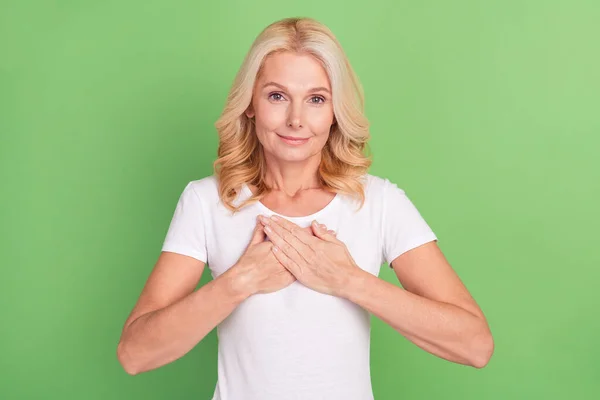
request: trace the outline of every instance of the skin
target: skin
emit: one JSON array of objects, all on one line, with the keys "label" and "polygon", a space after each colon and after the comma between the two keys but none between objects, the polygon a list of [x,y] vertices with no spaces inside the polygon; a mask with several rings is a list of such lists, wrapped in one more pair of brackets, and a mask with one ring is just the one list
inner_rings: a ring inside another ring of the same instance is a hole
[{"label": "skin", "polygon": [[[246,115],[254,120],[257,138],[263,147],[267,168],[266,184],[272,189],[261,201],[269,208],[283,215],[309,215],[324,207],[335,195],[319,187],[317,171],[321,161],[321,152],[328,139],[334,119],[330,82],[327,73],[313,57],[304,54],[280,53],[268,57],[256,81],[251,104],[246,111]],[[264,293],[282,289],[296,280],[295,276],[280,263],[272,263],[277,258],[266,257],[260,262],[256,259],[263,255],[264,251],[272,249],[272,243],[260,244],[265,232],[259,224],[248,250],[234,268],[238,273],[237,278],[241,282],[240,287],[254,287],[260,282],[251,293]],[[292,145],[283,140],[281,136],[307,139],[301,145]],[[307,234],[313,235],[312,228],[303,228]]]},{"label": "skin", "polygon": [[[170,252],[162,252],[124,326],[117,350],[117,357],[126,372],[133,375],[158,368],[185,355],[249,296],[280,290],[297,280],[314,290],[350,300],[378,317],[416,345],[436,356],[454,362],[480,368],[488,364],[494,349],[494,342],[484,314],[454,271],[435,241],[430,242],[406,252],[392,261],[391,265],[403,287],[392,284],[364,271],[356,265],[344,243],[338,240],[333,232],[315,222],[308,228],[302,229],[285,218],[273,219],[260,216],[245,251],[236,264],[219,276],[196,290],[206,264],[192,257]],[[317,173],[320,162],[320,153],[327,140],[331,126],[335,120],[330,94],[331,88],[326,72],[314,58],[302,54],[282,53],[267,58],[254,90],[252,101],[245,114],[255,120],[257,137],[264,148],[268,171],[266,182],[272,191],[262,201],[267,207],[284,216],[309,215],[324,207],[334,195],[319,186]],[[280,135],[307,138],[307,142],[299,146],[286,145]],[[266,86],[269,81],[278,84]]]},{"label": "skin", "polygon": [[[273,190],[273,196],[281,200],[297,200],[322,195],[324,191],[320,189],[317,171],[321,160],[321,152],[327,141],[334,118],[330,83],[326,72],[312,56],[287,53],[282,53],[269,56],[264,63],[263,70],[256,82],[252,102],[246,112],[247,117],[254,118],[257,138],[263,147],[267,165],[266,184]],[[291,146],[282,141],[281,136],[288,136],[309,139],[306,143],[299,146]],[[330,200],[332,196],[330,192],[325,193]]]}]

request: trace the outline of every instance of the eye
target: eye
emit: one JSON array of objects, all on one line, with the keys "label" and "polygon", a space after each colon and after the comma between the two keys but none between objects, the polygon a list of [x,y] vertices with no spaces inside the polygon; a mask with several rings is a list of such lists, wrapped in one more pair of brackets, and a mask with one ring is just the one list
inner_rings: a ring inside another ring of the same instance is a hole
[{"label": "eye", "polygon": [[311,99],[311,103],[317,104],[321,104],[325,102],[325,98],[321,96],[313,96]]},{"label": "eye", "polygon": [[268,98],[276,101],[280,101],[284,99],[282,94],[277,92],[276,92],[269,94]]}]

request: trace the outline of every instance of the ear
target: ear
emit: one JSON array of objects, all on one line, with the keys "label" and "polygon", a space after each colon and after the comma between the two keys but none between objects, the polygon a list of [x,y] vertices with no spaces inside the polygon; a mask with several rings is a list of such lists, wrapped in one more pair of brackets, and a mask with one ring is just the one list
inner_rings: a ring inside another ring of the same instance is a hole
[{"label": "ear", "polygon": [[253,109],[252,106],[250,106],[246,109],[245,113],[248,118],[253,118],[255,114]]}]

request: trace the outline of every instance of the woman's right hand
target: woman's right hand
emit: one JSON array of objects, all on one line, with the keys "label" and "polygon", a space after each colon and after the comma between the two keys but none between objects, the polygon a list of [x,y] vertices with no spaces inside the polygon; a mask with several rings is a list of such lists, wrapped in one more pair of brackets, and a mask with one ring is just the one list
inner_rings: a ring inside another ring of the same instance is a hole
[{"label": "woman's right hand", "polygon": [[251,239],[246,249],[238,261],[232,268],[235,272],[237,285],[245,285],[244,288],[249,295],[260,293],[269,293],[277,291],[286,287],[293,283],[296,279],[277,259],[274,255],[272,249],[273,245],[270,241],[266,241],[266,236],[263,225],[258,220]]}]

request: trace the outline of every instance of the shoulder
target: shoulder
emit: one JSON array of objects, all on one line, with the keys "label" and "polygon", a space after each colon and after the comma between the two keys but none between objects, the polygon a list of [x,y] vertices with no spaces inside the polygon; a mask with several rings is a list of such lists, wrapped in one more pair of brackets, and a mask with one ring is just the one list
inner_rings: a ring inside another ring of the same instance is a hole
[{"label": "shoulder", "polygon": [[207,176],[195,180],[189,181],[188,186],[202,196],[207,194],[211,192],[215,192],[218,191],[218,181],[215,175],[214,174]]},{"label": "shoulder", "polygon": [[396,183],[385,177],[375,175],[371,174],[365,174],[364,178],[365,186],[365,192],[367,197],[376,198],[381,198],[387,194],[391,192],[398,192],[404,195],[404,190],[397,185]]},{"label": "shoulder", "polygon": [[184,189],[184,192],[186,195],[195,197],[199,200],[208,204],[219,197],[218,192],[218,180],[214,174],[207,176],[201,178],[189,181]]},{"label": "shoulder", "polygon": [[414,208],[413,204],[402,186],[401,188],[395,181],[383,176],[379,176],[368,173],[365,177],[365,201],[385,215],[392,213],[410,211]]}]

